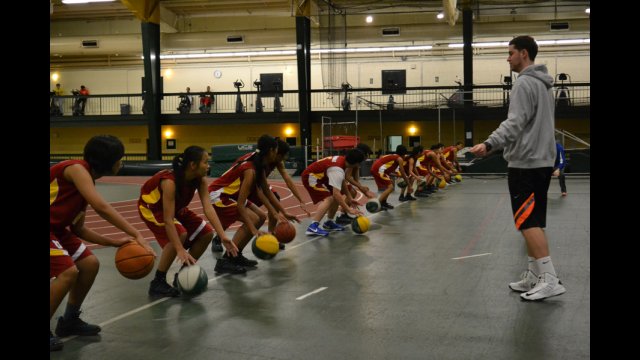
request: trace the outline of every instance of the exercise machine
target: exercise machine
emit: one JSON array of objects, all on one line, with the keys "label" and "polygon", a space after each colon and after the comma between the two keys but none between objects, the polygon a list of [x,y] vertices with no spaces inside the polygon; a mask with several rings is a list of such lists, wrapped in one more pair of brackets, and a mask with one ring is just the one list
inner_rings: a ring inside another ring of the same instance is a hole
[{"label": "exercise machine", "polygon": [[348,91],[352,89],[352,87],[347,81],[346,83],[342,83],[342,89],[344,92],[344,97],[341,103],[343,111],[349,111],[351,106],[351,102],[348,96]]},{"label": "exercise machine", "polygon": [[279,80],[276,80],[272,82],[275,89],[274,102],[274,112],[282,112],[282,106],[279,97],[279,91],[281,90],[282,84]]},{"label": "exercise machine", "polygon": [[237,95],[235,112],[238,113],[244,113],[244,106],[241,98],[240,89],[244,87],[244,82],[240,79],[241,80],[237,80],[233,83],[235,88],[237,89]]},{"label": "exercise machine", "polygon": [[256,113],[262,113],[263,111],[263,106],[261,96],[261,91],[262,83],[260,80],[256,79],[253,84],[253,85],[257,90],[256,102],[255,105]]}]

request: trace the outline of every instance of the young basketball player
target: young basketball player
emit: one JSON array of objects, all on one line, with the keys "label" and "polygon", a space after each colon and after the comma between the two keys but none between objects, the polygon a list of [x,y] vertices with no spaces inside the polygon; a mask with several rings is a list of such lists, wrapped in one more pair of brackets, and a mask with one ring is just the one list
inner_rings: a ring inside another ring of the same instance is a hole
[{"label": "young basketball player", "polygon": [[[107,175],[114,175],[121,169],[124,146],[118,138],[108,135],[100,135],[90,139],[84,147],[84,160],[69,160],[58,163],[50,168],[50,320],[68,292],[69,296],[64,315],[58,319],[55,331],[58,336],[63,337],[72,335],[87,336],[98,334],[101,330],[100,326],[87,323],[79,318],[81,305],[92,286],[99,269],[99,260],[86,246],[82,240],[106,246],[120,246],[133,239],[155,256],[155,253],[141,234],[120,215],[96,190],[95,180]],[[87,203],[91,206],[100,216],[127,234],[131,238],[112,239],[99,234],[84,226]],[[62,349],[63,343],[50,332],[50,351]]]}]

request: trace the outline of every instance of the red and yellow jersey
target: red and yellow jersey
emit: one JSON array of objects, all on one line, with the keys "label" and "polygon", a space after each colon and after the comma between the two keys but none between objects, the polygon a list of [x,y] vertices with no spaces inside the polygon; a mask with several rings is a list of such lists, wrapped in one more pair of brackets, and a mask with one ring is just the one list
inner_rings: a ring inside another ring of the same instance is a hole
[{"label": "red and yellow jersey", "polygon": [[346,168],[346,160],[345,156],[332,156],[323,158],[309,165],[302,173],[302,177],[311,177],[315,178],[314,184],[322,184],[328,188],[329,186],[329,180],[327,174],[327,169],[334,167],[339,167],[345,170]]},{"label": "red and yellow jersey", "polygon": [[[232,166],[232,167],[239,163],[241,163],[247,161],[251,161],[253,156],[257,153],[254,151],[241,156],[235,160],[235,161]],[[256,204],[262,204],[262,203],[257,196],[257,192],[254,196],[250,196],[249,201],[250,201]],[[268,166],[266,167],[265,168],[265,177],[269,176],[269,175],[273,169],[273,168]]]},{"label": "red and yellow jersey", "polygon": [[85,168],[90,174],[90,166],[85,160],[67,160],[50,167],[50,231],[57,231],[62,230],[74,223],[80,215],[84,213],[87,205],[87,202],[77,189],[73,183],[65,179],[63,174],[65,169],[69,166],[79,164]]},{"label": "red and yellow jersey", "polygon": [[[255,152],[251,152],[244,155],[236,159],[233,165],[237,164],[238,163],[250,160],[254,154],[257,154]],[[278,165],[272,165],[270,164],[264,167],[265,171],[265,177],[268,177],[273,171],[277,166]]]},{"label": "red and yellow jersey", "polygon": [[416,168],[421,169],[419,170],[427,171],[431,169],[429,168],[436,166],[434,159],[437,154],[432,150],[424,150],[418,157],[416,160]]},{"label": "red and yellow jersey", "polygon": [[[256,152],[252,152],[241,156],[241,157],[235,160],[234,165],[245,161],[251,161],[252,156],[256,154]],[[250,201],[259,206],[261,206],[262,202],[258,197],[256,192],[258,191],[254,192],[248,197],[249,201]],[[270,164],[264,167],[265,171],[265,178],[269,176],[277,166],[278,165],[272,165]]]},{"label": "red and yellow jersey", "polygon": [[[160,226],[164,226],[163,203],[162,199],[163,193],[161,186],[161,181],[166,179],[171,180],[175,183],[175,175],[172,170],[161,170],[144,183],[141,189],[141,194],[138,203],[138,208],[143,218]],[[194,181],[189,183],[185,183],[182,189],[176,189],[176,192],[181,191],[180,197],[175,202],[174,214],[177,214],[188,206],[194,196],[197,186]]]},{"label": "red and yellow jersey", "polygon": [[[213,181],[208,187],[209,195],[213,205],[221,207],[235,206],[238,199],[241,185],[244,180],[244,174],[245,170],[250,169],[255,170],[253,162],[249,160],[249,161],[236,162],[220,177]],[[251,187],[251,192],[247,198],[257,197],[256,192],[255,179],[254,181],[254,186]]]},{"label": "red and yellow jersey", "polygon": [[455,146],[450,146],[444,148],[442,153],[444,158],[449,161],[451,162],[455,162],[456,161],[457,147]]},{"label": "red and yellow jersey", "polygon": [[[408,177],[410,174],[410,166],[416,167],[415,166],[415,159],[413,162],[409,161],[413,158],[411,154],[407,154],[403,156],[403,168],[405,172],[405,173]],[[399,168],[395,171],[400,177],[401,175]]]},{"label": "red and yellow jersey", "polygon": [[395,154],[389,154],[381,157],[375,161],[372,165],[371,169],[371,173],[383,173],[388,175],[394,172],[398,166],[398,160],[402,156]]},{"label": "red and yellow jersey", "polygon": [[332,156],[323,158],[311,164],[303,171],[302,175],[307,175],[314,174],[318,178],[325,178],[327,169],[331,167],[339,167],[346,170],[346,161],[345,156]]}]

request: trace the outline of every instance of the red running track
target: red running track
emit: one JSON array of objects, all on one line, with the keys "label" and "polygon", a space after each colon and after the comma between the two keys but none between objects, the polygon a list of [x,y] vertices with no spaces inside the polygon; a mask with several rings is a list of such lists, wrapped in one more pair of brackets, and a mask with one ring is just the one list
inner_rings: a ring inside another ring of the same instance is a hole
[{"label": "red running track", "polygon": [[[114,202],[109,203],[149,241],[155,241],[155,237],[140,218],[137,209],[137,203],[138,199],[136,199]],[[120,238],[129,236],[102,218],[88,205],[85,221],[85,226],[94,231],[102,235],[109,237],[115,237]],[[298,201],[283,181],[275,181],[269,180],[269,183],[281,197],[280,201],[283,207],[290,213],[296,216],[301,220],[309,216],[300,208]],[[103,177],[96,182],[100,183],[136,185],[140,186],[150,177],[136,177],[132,176],[122,177]],[[304,186],[300,183],[296,183],[299,192],[305,202],[306,209],[313,214],[316,212],[317,206],[313,204]],[[189,209],[206,219],[204,215],[202,206],[197,195],[195,195],[190,204]],[[227,230],[235,230],[241,226],[241,222],[236,222],[230,226]],[[88,248],[98,248],[102,246],[92,243],[87,243]],[[363,195],[359,193],[358,199],[362,198]]]}]

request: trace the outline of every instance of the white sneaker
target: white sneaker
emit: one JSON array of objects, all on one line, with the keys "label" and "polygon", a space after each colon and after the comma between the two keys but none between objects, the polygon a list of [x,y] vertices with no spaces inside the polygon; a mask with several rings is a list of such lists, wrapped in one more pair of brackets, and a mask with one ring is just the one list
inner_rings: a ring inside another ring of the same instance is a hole
[{"label": "white sneaker", "polygon": [[509,288],[514,291],[519,292],[526,292],[532,289],[536,284],[538,280],[537,276],[529,269],[521,274],[521,280],[517,282],[513,282],[509,284]]},{"label": "white sneaker", "polygon": [[536,285],[529,291],[521,294],[521,298],[525,300],[541,300],[550,297],[560,295],[566,292],[565,288],[557,277],[548,273],[544,273],[538,277],[538,281]]}]

